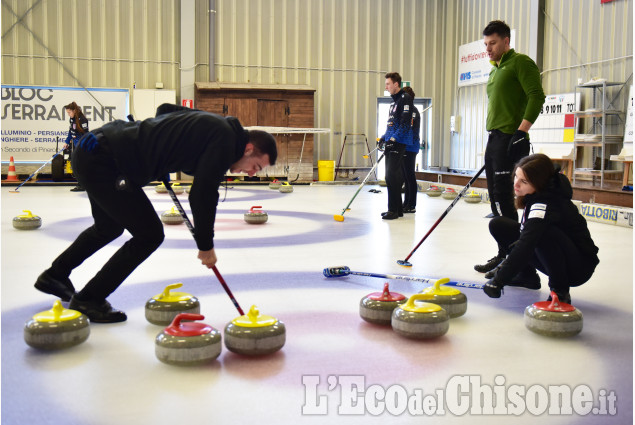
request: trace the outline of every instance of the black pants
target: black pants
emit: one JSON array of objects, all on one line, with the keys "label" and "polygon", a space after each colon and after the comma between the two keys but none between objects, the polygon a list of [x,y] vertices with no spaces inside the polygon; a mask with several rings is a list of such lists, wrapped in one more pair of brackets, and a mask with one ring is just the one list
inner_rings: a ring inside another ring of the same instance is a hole
[{"label": "black pants", "polygon": [[403,173],[401,168],[406,145],[395,142],[387,142],[385,147],[386,165],[386,174],[385,178],[387,187],[388,197],[388,211],[396,213],[403,213],[403,208],[401,194],[401,190],[403,183]]},{"label": "black pants", "polygon": [[[559,228],[552,225],[545,230],[542,239],[538,241],[532,257],[528,259],[527,265],[531,266],[549,276],[549,287],[559,293],[567,293],[570,287],[578,286],[589,280],[593,273],[597,264],[597,260],[582,253],[569,237]],[[520,236],[520,223],[506,217],[494,217],[489,224],[489,228],[492,235],[507,254],[511,251],[510,245],[517,241]]]},{"label": "black pants", "polygon": [[418,190],[415,173],[415,168],[417,153],[419,152],[413,152],[405,151],[404,158],[402,165],[402,170],[405,186],[405,192],[404,196],[403,207],[413,209],[416,207]]},{"label": "black pants", "polygon": [[73,152],[72,167],[80,184],[85,188],[90,202],[94,224],[82,232],[77,238],[52,264],[51,273],[57,276],[67,276],[86,259],[118,237],[127,229],[132,236],[106,263],[78,294],[79,298],[85,300],[103,300],[118,288],[128,275],[152,253],[159,247],[164,238],[163,226],[153,206],[141,188],[128,186],[125,190],[118,190],[116,185],[119,175],[115,162],[105,146],[101,145],[90,153],[79,147]]},{"label": "black pants", "polygon": [[492,213],[497,216],[503,216],[518,221],[518,214],[514,204],[513,179],[512,175],[514,164],[509,158],[507,152],[510,140],[513,135],[500,132],[497,130],[492,130],[489,135],[485,153],[485,169],[487,180],[487,185]]}]

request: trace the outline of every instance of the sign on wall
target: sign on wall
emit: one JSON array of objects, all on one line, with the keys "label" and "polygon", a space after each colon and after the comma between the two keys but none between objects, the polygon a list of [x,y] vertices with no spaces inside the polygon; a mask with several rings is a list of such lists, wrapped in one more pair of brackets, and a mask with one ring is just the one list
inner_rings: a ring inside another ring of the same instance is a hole
[{"label": "sign on wall", "polygon": [[1,85],[2,122],[1,135],[1,161],[8,161],[12,155],[16,163],[47,162],[56,151],[56,137],[60,138],[60,150],[69,130],[69,118],[66,114],[64,106],[74,101],[80,106],[89,123],[89,129],[95,129],[108,122],[118,119],[125,119],[128,114],[129,96],[128,89],[89,88],[90,93],[81,88]]},{"label": "sign on wall", "polygon": [[573,142],[575,135],[577,123],[574,112],[580,108],[580,92],[576,98],[575,93],[565,93],[563,94],[547,95],[540,114],[530,129],[530,138],[533,143],[569,143]]},{"label": "sign on wall", "polygon": [[[486,83],[489,77],[492,67],[487,54],[483,40],[480,40],[459,46],[458,83],[458,87]],[[516,30],[511,30],[510,46],[514,49],[516,37]]]}]

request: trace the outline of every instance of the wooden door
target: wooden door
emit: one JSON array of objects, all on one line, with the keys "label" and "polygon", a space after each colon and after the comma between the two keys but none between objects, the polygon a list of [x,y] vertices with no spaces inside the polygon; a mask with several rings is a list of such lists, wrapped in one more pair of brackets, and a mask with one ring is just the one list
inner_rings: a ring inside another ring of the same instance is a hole
[{"label": "wooden door", "polygon": [[[257,126],[288,127],[288,101],[284,100],[275,100],[257,99]],[[262,172],[257,174],[258,176],[281,177],[287,177],[288,173],[288,135],[280,134],[273,134],[277,141],[278,155],[276,165],[268,167]]]},{"label": "wooden door", "polygon": [[225,98],[225,116],[232,116],[238,118],[243,127],[248,126],[253,126],[257,125],[257,99],[253,98]]}]

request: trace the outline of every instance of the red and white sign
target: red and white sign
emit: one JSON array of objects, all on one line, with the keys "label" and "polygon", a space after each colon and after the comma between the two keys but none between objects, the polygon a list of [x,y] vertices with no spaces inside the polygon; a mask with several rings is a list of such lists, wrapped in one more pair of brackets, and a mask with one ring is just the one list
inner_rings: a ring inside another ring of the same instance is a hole
[{"label": "red and white sign", "polygon": [[191,99],[182,99],[182,106],[190,108],[193,108],[193,100]]}]

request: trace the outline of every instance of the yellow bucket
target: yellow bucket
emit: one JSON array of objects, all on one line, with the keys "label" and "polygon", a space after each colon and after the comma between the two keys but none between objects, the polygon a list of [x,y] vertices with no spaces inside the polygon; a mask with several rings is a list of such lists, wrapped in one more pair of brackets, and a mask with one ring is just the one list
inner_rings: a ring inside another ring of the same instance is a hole
[{"label": "yellow bucket", "polygon": [[329,160],[318,160],[318,181],[334,181],[335,175],[335,161]]}]

